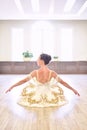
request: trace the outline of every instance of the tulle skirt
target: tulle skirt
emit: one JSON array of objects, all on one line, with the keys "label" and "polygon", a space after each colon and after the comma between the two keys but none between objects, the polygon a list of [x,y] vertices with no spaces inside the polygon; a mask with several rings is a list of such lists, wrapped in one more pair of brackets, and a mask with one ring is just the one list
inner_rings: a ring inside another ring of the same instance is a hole
[{"label": "tulle skirt", "polygon": [[49,82],[43,84],[39,82],[35,79],[34,78],[33,82],[29,82],[29,84],[25,87],[24,88],[22,92],[21,93],[18,103],[19,104],[23,106],[30,107],[48,107],[59,106],[63,105],[67,103],[67,100],[65,98],[63,89],[60,87],[59,86],[57,82],[56,83],[54,79],[53,79]]}]

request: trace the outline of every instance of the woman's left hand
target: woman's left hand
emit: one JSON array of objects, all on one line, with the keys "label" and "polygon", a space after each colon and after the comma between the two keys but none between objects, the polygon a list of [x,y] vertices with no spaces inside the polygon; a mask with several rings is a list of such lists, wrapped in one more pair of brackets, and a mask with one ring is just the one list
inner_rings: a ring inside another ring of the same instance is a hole
[{"label": "woman's left hand", "polygon": [[73,89],[73,91],[76,95],[80,96],[80,95],[77,90]]}]

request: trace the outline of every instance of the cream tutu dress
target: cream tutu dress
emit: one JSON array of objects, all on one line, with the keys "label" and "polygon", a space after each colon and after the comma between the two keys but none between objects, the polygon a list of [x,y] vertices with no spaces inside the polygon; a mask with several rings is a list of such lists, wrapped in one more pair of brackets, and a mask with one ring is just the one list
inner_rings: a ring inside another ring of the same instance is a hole
[{"label": "cream tutu dress", "polygon": [[64,92],[60,86],[59,88],[58,82],[55,80],[57,79],[51,78],[51,80],[45,83],[42,83],[38,81],[37,80],[36,78],[32,78],[29,82],[28,84],[23,90],[20,96],[18,103],[19,104],[23,106],[30,107],[46,107],[59,106],[64,105],[66,102],[67,104],[67,102],[64,96]]}]

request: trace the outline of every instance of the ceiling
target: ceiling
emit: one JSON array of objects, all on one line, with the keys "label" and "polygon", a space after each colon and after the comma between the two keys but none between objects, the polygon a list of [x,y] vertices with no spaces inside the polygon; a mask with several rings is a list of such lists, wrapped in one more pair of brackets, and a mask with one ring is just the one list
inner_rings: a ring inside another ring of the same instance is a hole
[{"label": "ceiling", "polygon": [[[73,19],[78,20],[76,19],[83,20],[87,20],[87,0],[0,0],[0,20],[4,20],[21,19],[53,19],[57,20],[62,19],[71,19],[69,20]],[[68,7],[67,4],[70,3],[70,4]]]}]

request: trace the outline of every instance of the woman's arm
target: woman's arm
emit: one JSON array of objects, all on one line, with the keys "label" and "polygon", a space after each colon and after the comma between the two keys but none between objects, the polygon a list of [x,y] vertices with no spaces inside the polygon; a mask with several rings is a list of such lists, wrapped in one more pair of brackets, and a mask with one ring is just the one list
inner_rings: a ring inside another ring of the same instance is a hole
[{"label": "woman's arm", "polygon": [[69,89],[73,91],[76,95],[80,96],[80,95],[77,90],[76,90],[70,86],[67,82],[63,81],[59,76],[58,78],[58,82],[60,83]]},{"label": "woman's arm", "polygon": [[53,72],[53,77],[60,83],[67,88],[73,91],[76,95],[80,96],[80,95],[77,90],[76,90],[73,88],[66,82],[61,79],[56,72]]},{"label": "woman's arm", "polygon": [[28,81],[29,78],[27,77],[19,81],[13,85],[8,89],[7,88],[6,93],[11,91],[14,87],[21,85]]},{"label": "woman's arm", "polygon": [[32,72],[25,78],[19,81],[13,85],[8,89],[7,89],[5,93],[10,92],[13,88],[23,84],[30,80],[32,78],[36,75],[36,72],[34,71]]}]

